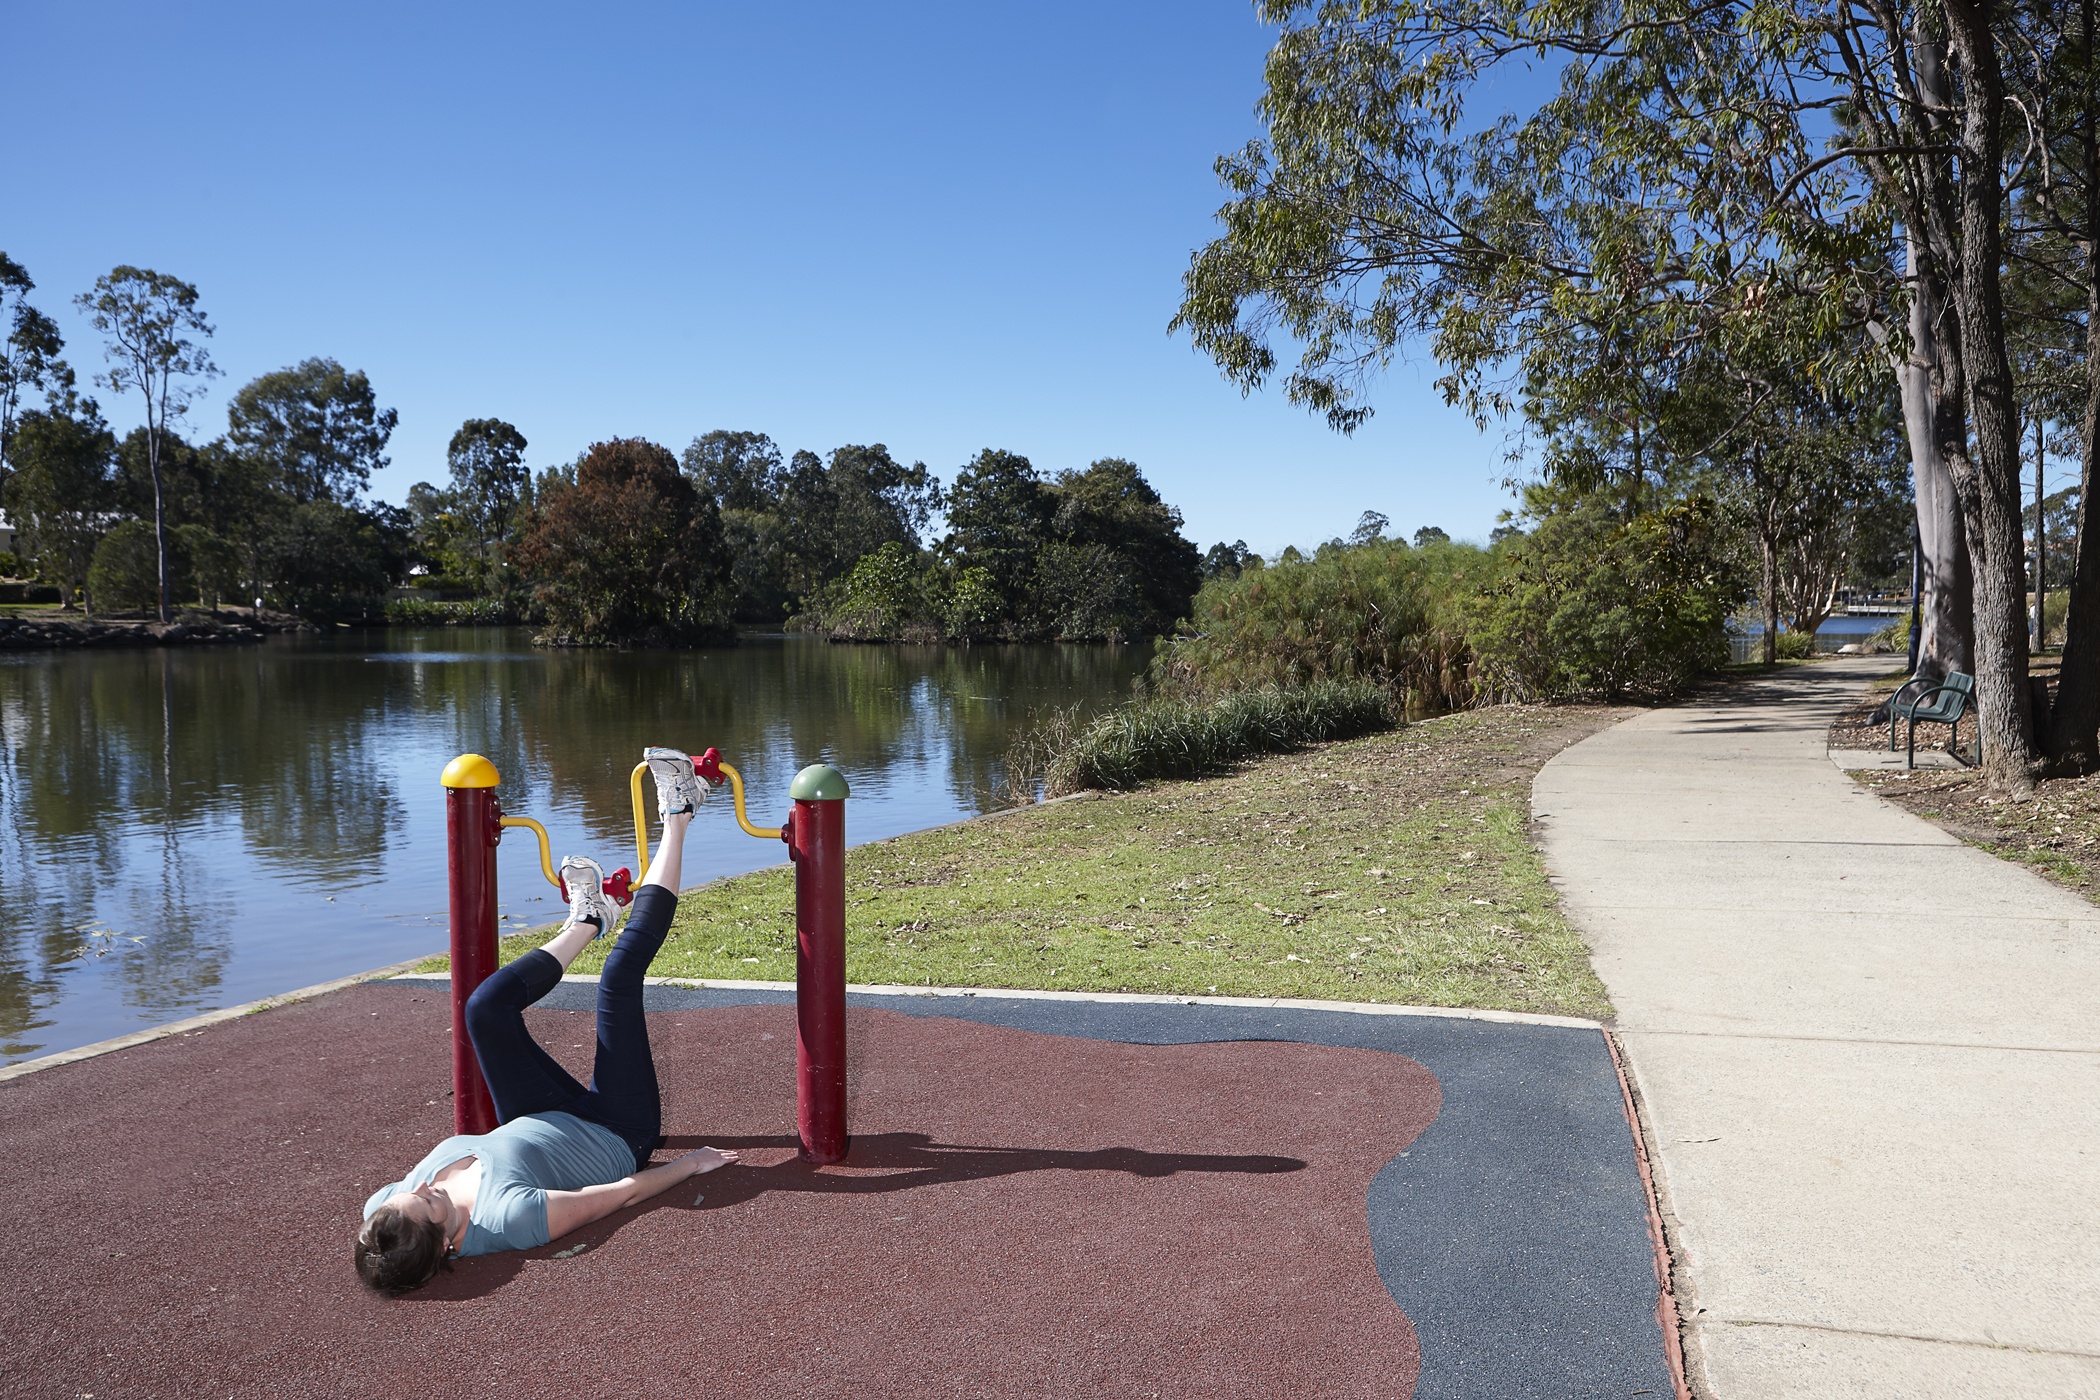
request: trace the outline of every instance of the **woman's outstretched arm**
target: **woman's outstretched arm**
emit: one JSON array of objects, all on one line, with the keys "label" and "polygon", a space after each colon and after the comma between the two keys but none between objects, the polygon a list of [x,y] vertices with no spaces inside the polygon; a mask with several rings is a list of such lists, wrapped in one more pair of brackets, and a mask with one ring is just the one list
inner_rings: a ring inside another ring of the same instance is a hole
[{"label": "woman's outstretched arm", "polygon": [[548,1232],[550,1241],[629,1206],[643,1202],[683,1181],[737,1162],[739,1153],[706,1147],[614,1182],[572,1191],[546,1190]]}]

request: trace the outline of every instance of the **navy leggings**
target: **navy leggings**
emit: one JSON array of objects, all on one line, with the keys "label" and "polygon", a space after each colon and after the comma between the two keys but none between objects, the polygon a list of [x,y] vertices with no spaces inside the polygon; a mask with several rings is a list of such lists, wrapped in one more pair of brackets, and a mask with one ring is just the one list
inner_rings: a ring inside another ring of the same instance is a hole
[{"label": "navy leggings", "polygon": [[608,1128],[634,1147],[638,1170],[662,1142],[659,1086],[648,1040],[643,1001],[643,979],[668,930],[678,897],[665,887],[650,885],[636,891],[628,920],[605,961],[599,981],[594,1068],[590,1087],[581,1086],[533,1037],[524,1024],[523,1011],[558,986],[563,968],[554,956],[536,948],[497,970],[469,997],[466,1025],[501,1122],[532,1114],[559,1110]]}]

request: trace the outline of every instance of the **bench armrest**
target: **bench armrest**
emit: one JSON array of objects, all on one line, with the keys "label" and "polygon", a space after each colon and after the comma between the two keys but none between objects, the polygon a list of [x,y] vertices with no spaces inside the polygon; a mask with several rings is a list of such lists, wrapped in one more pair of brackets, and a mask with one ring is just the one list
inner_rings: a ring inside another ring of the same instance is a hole
[{"label": "bench armrest", "polygon": [[1931,702],[1933,697],[1944,693],[1956,695],[1959,699],[1952,711],[1957,718],[1967,707],[1972,692],[1953,685],[1942,684],[1922,693],[1906,706],[1903,712],[1908,717],[1917,718],[1922,711],[1932,708]]}]

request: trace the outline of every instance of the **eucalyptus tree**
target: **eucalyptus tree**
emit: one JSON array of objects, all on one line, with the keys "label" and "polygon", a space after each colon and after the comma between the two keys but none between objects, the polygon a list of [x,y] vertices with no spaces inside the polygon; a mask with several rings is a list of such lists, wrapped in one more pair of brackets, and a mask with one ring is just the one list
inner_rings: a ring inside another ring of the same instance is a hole
[{"label": "eucalyptus tree", "polygon": [[[1965,662],[1973,635],[1986,763],[1996,785],[2024,788],[2036,757],[2026,664],[2017,428],[2001,287],[2008,194],[2006,104],[2062,46],[2061,27],[2046,6],[1986,10],[1970,0],[1325,0],[1261,0],[1262,17],[1283,28],[1266,70],[1266,137],[1218,163],[1229,193],[1222,237],[1195,255],[1176,322],[1247,390],[1276,373],[1276,335],[1297,345],[1286,392],[1346,432],[1369,412],[1364,387],[1407,339],[1422,335],[1445,368],[1444,393],[1482,419],[1540,405],[1528,393],[1542,379],[1566,389],[1590,376],[1589,394],[1553,397],[1589,415],[1589,462],[1639,487],[1672,378],[1734,319],[1757,317],[1774,298],[1809,307],[1827,350],[1798,367],[1811,382],[1846,385],[1895,372],[1905,409],[1929,572],[1927,669]],[[1476,121],[1466,107],[1478,84],[1534,65],[1557,71],[1558,85],[1532,112]]]},{"label": "eucalyptus tree", "polygon": [[352,505],[367,485],[371,473],[389,464],[385,449],[399,416],[395,409],[380,409],[367,374],[349,370],[332,358],[311,357],[293,366],[259,376],[236,392],[228,406],[228,441],[233,449],[261,463],[274,487],[296,504],[330,501]]},{"label": "eucalyptus tree", "polygon": [[12,464],[11,445],[25,390],[61,394],[72,387],[75,377],[60,356],[64,344],[55,322],[25,300],[35,285],[24,267],[0,251],[0,327],[4,327],[4,339],[0,339],[0,483],[4,483]]},{"label": "eucalyptus tree", "polygon": [[15,469],[0,487],[0,502],[25,532],[39,573],[60,583],[64,604],[70,607],[76,593],[91,616],[94,602],[87,583],[98,543],[109,527],[116,482],[117,444],[93,400],[70,397],[49,409],[25,411],[17,425]]},{"label": "eucalyptus tree", "polygon": [[158,614],[163,622],[170,618],[168,534],[162,476],[162,452],[171,422],[182,417],[201,390],[201,381],[219,374],[200,340],[213,332],[198,305],[198,288],[172,276],[123,264],[98,279],[91,290],[75,298],[75,303],[106,338],[105,359],[110,366],[96,381],[116,393],[137,393],[143,402],[149,470],[153,486],[158,585]]},{"label": "eucalyptus tree", "polygon": [[[2089,528],[2084,505],[2100,482],[2100,58],[2095,55],[2095,0],[2034,1],[2057,42],[2035,48],[2019,71],[2024,81],[2014,100],[2023,136],[2012,233],[2015,325],[2022,330],[2015,362],[2030,385],[2031,416],[2058,424],[2080,457],[2080,488],[2062,664],[2050,722],[2050,747],[2067,765],[2089,770],[2100,766],[2100,553],[2100,532]],[[2037,511],[2037,547],[2047,537],[2046,506]]]},{"label": "eucalyptus tree", "polygon": [[500,419],[467,419],[450,439],[447,452],[453,518],[471,562],[477,587],[486,592],[502,574],[506,561],[505,549],[517,516],[530,491],[531,476],[523,458],[529,442],[516,427]]}]

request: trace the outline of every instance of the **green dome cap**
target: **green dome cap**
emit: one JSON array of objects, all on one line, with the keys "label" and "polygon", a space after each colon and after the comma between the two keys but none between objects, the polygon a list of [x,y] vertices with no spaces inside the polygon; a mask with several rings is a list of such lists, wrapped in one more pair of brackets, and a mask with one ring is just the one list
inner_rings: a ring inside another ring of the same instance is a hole
[{"label": "green dome cap", "polygon": [[849,785],[841,772],[829,764],[817,764],[806,767],[798,773],[791,785],[789,797],[797,801],[841,800],[849,796]]}]

